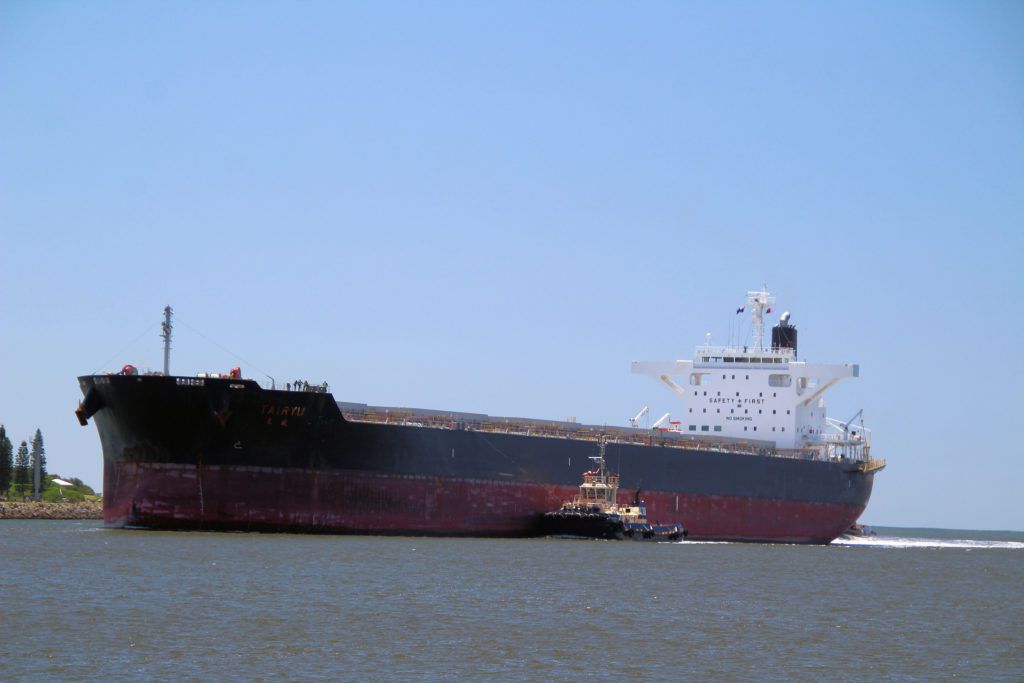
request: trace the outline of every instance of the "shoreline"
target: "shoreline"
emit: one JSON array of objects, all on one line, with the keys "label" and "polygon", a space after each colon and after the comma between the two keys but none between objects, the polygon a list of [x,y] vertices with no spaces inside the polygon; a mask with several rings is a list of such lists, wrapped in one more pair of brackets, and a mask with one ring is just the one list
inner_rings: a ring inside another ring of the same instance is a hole
[{"label": "shoreline", "polygon": [[103,506],[101,501],[66,503],[32,502],[20,502],[2,501],[0,505],[0,519],[36,519],[59,520],[103,520]]}]

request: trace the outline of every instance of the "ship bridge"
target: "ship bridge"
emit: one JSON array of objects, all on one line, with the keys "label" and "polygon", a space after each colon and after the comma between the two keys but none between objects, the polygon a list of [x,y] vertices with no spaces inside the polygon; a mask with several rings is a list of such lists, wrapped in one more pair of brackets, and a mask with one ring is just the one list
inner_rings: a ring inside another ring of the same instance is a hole
[{"label": "ship bridge", "polygon": [[849,457],[867,445],[869,431],[860,426],[853,440],[848,424],[844,433],[838,433],[826,413],[824,394],[841,379],[858,377],[858,364],[814,363],[796,360],[796,327],[790,324],[788,311],[772,330],[772,344],[768,348],[762,344],[763,316],[775,299],[763,290],[748,293],[748,305],[753,309],[754,337],[748,345],[712,346],[709,341],[697,347],[691,360],[632,361],[632,372],[649,376],[666,386],[683,401],[682,415],[673,418],[672,425],[684,434],[774,441],[778,449],[815,449],[824,457]]}]

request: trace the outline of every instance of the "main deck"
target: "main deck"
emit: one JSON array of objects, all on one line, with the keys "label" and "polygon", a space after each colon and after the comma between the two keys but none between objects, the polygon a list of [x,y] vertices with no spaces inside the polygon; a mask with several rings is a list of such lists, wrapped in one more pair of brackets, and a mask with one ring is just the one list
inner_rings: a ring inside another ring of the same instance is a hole
[{"label": "main deck", "polygon": [[879,470],[885,466],[885,460],[870,458],[870,441],[860,438],[843,438],[842,425],[834,424],[838,433],[818,435],[819,446],[796,449],[778,449],[773,441],[745,440],[723,437],[708,438],[687,434],[678,429],[666,428],[652,429],[587,425],[573,422],[523,418],[495,417],[484,414],[463,413],[411,408],[369,406],[365,404],[338,402],[338,406],[346,420],[357,423],[411,426],[445,430],[465,430],[489,433],[569,439],[573,440],[647,446],[661,446],[694,450],[808,460],[851,461],[863,471]]}]

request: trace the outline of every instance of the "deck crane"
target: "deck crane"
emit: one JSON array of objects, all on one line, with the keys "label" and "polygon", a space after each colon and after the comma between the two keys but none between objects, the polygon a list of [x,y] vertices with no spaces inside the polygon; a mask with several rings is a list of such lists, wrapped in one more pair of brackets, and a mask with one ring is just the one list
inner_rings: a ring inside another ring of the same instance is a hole
[{"label": "deck crane", "polygon": [[843,439],[844,441],[848,440],[849,426],[862,415],[864,409],[860,409],[855,415],[842,425]]},{"label": "deck crane", "polygon": [[670,413],[667,413],[661,417],[651,428],[652,430],[659,428],[661,424],[670,417]]},{"label": "deck crane", "polygon": [[633,428],[636,428],[639,420],[649,413],[649,406],[645,405],[641,411],[634,417],[630,419],[630,423]]}]

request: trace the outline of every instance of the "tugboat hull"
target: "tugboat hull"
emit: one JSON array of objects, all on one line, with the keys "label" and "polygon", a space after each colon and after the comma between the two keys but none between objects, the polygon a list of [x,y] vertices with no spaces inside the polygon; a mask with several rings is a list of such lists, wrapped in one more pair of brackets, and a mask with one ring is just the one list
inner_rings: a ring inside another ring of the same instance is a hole
[{"label": "tugboat hull", "polygon": [[616,515],[610,515],[599,512],[583,512],[559,510],[545,514],[539,530],[545,536],[614,540],[657,541],[670,542],[679,541],[687,537],[687,531],[679,524],[659,524],[624,522]]}]

